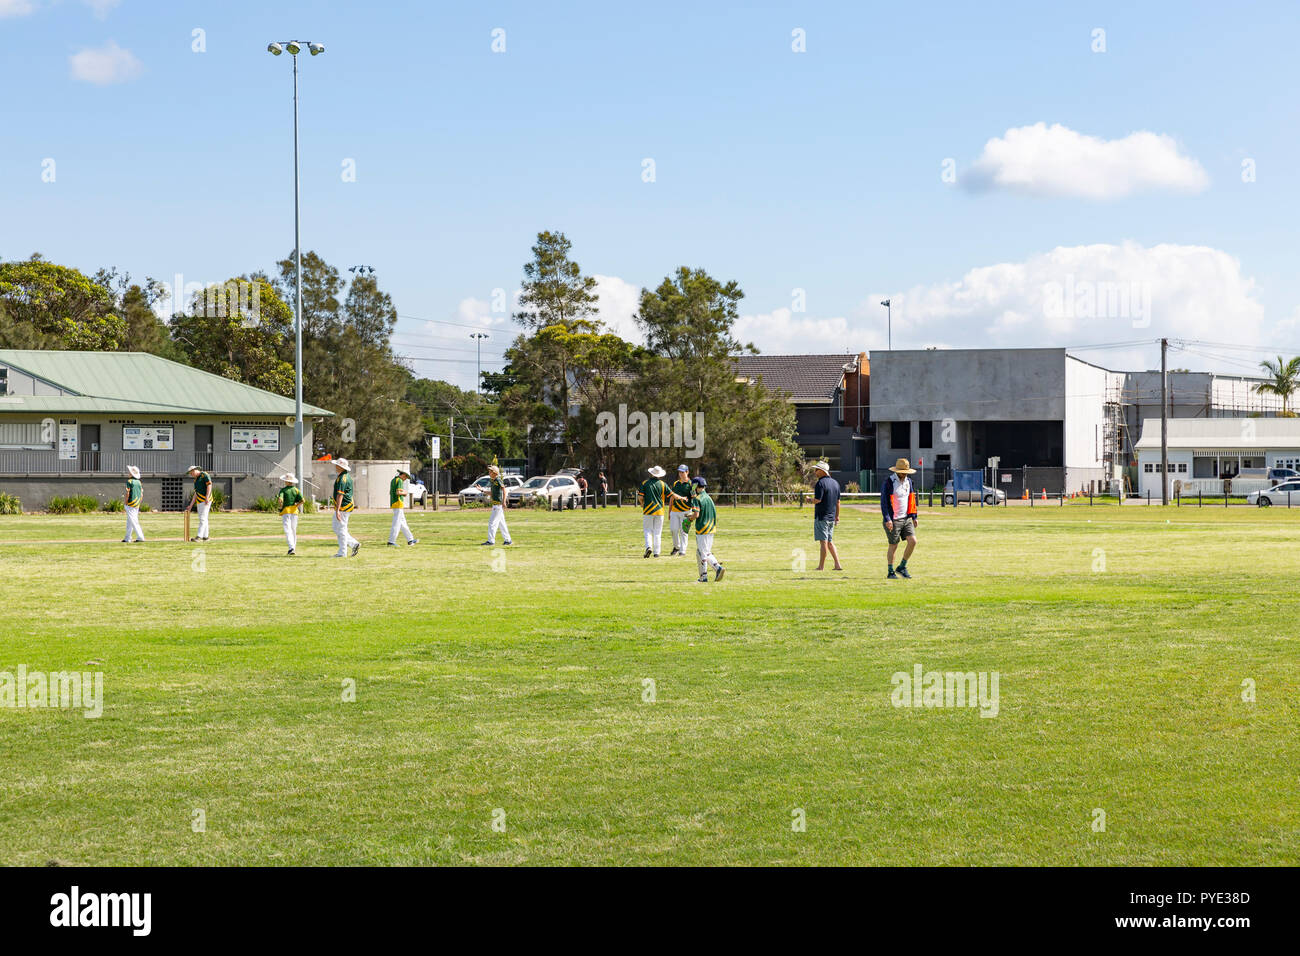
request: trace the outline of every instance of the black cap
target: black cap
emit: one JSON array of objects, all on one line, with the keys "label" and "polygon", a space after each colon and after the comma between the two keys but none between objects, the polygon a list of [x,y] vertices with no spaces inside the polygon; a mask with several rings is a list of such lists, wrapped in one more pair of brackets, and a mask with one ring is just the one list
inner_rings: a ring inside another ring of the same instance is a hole
[{"label": "black cap", "polygon": [[697,476],[691,479],[692,483],[701,488],[707,488],[707,480],[702,476]]}]

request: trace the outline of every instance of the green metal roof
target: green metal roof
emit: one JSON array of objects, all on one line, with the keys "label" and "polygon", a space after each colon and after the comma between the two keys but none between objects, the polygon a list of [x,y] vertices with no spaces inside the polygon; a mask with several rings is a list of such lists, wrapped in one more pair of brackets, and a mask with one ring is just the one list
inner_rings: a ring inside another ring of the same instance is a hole
[{"label": "green metal roof", "polygon": [[[146,353],[0,349],[0,365],[15,369],[76,394],[61,396],[5,396],[0,399],[0,410],[136,412],[156,414],[231,414],[265,416],[293,416],[295,400]],[[332,412],[304,403],[303,414],[315,417],[333,416]]]}]

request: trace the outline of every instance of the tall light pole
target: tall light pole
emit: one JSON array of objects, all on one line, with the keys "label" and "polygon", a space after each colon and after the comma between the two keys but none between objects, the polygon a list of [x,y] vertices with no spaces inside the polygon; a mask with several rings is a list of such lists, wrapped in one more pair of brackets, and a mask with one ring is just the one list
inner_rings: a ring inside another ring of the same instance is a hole
[{"label": "tall light pole", "polygon": [[477,363],[478,373],[476,379],[476,393],[481,394],[481,341],[490,337],[487,333],[476,332],[470,334],[470,337],[476,340]]},{"label": "tall light pole", "polygon": [[887,349],[892,351],[892,320],[891,299],[881,300],[880,304],[887,308]]},{"label": "tall light pole", "polygon": [[295,450],[295,474],[300,487],[304,487],[304,456],[303,452],[304,430],[302,403],[302,278],[300,232],[299,137],[298,86],[297,56],[305,43],[312,57],[324,53],[324,46],[319,43],[303,41],[271,42],[266,49],[273,55],[278,56],[287,49],[293,59],[293,132],[294,146],[295,276],[295,420],[294,430]]}]

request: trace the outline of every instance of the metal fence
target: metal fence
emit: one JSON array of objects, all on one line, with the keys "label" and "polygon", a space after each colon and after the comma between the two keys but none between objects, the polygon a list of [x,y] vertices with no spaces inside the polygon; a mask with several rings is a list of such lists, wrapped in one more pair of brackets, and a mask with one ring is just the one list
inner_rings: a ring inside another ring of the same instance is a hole
[{"label": "metal fence", "polygon": [[[11,477],[48,476],[77,474],[86,475],[124,475],[128,465],[136,465],[144,475],[179,475],[193,464],[206,464],[170,451],[82,451],[76,459],[60,459],[55,449],[0,449],[0,475]],[[204,457],[208,459],[207,470],[221,475],[253,475],[263,473],[267,467],[266,460],[252,455],[236,453],[215,453]]]}]

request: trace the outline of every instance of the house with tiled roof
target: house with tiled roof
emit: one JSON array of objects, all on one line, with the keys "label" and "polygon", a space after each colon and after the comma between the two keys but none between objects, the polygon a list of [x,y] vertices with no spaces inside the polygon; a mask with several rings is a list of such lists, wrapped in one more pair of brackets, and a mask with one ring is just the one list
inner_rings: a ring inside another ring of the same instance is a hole
[{"label": "house with tiled roof", "polygon": [[861,470],[873,467],[874,455],[867,411],[869,400],[869,363],[865,352],[774,355],[742,355],[734,358],[737,377],[781,395],[795,407],[796,423],[795,440],[809,460],[826,459],[831,466],[832,476],[842,483],[859,481]]}]

